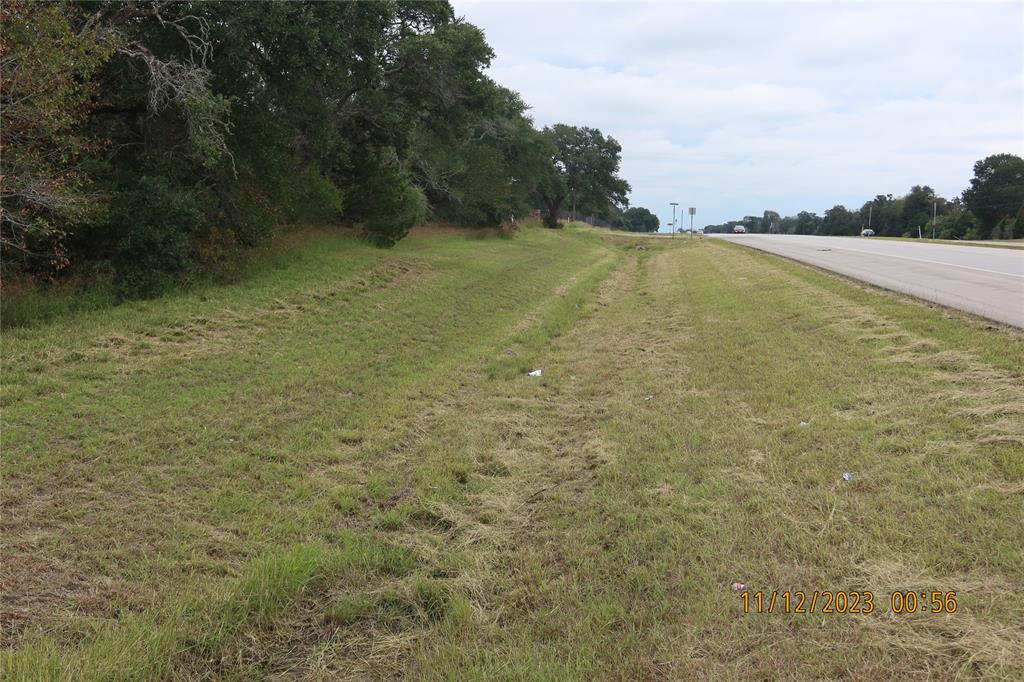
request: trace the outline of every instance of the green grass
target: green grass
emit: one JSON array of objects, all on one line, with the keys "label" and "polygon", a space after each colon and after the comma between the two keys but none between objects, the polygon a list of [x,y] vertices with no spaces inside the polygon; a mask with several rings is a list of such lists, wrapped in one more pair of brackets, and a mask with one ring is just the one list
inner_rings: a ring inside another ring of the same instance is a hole
[{"label": "green grass", "polygon": [[[557,232],[529,228],[512,239],[417,235],[384,252],[341,237],[315,236],[237,285],[68,315],[3,333],[4,679],[221,679],[389,677],[476,679],[945,677],[1013,679],[1021,674],[1024,557],[1018,520],[1024,516],[1024,343],[1019,332],[879,291],[716,240],[662,240],[572,227]],[[735,580],[763,590],[875,590],[877,610],[870,615],[743,614]],[[891,615],[887,594],[902,590],[957,590],[961,609],[954,615]]]}]

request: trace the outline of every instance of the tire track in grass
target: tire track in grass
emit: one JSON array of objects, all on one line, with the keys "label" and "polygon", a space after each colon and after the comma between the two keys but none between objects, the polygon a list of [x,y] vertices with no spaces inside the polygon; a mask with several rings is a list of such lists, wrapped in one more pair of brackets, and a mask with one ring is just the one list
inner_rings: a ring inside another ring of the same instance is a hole
[{"label": "tire track in grass", "polygon": [[[238,647],[239,643],[250,643],[271,632],[271,643],[277,643],[294,615],[292,607],[282,610],[296,594],[322,594],[330,585],[339,551],[331,544],[312,543],[315,560],[308,577],[289,584],[273,612],[253,621],[244,611],[239,613],[239,622],[230,625],[224,638],[210,639],[201,628],[223,629],[215,610],[209,622],[197,618],[193,606],[184,605],[181,616],[161,610],[157,599],[152,608],[122,624],[100,624],[99,632],[86,637],[82,651],[62,652],[53,640],[33,638],[19,654],[4,660],[4,668],[20,675],[41,663],[60,676],[104,678],[110,652],[119,647],[131,648],[133,640],[151,650],[137,653],[136,671],[173,671],[177,674],[192,675],[224,674],[238,667],[261,670],[269,652]],[[454,371],[442,381],[431,381],[431,373],[420,377],[426,384],[413,386],[406,407],[395,419],[408,425],[383,434],[382,441],[372,437],[358,439],[355,450],[368,450],[383,458],[383,462],[372,462],[361,456],[354,461],[373,470],[383,463],[385,468],[417,467],[417,457],[424,456],[422,442],[430,433],[431,419],[419,420],[420,408],[431,403],[444,405],[441,414],[452,408],[449,399],[442,396],[460,395],[467,379],[479,376],[478,362],[495,363],[485,346],[482,354],[455,354],[436,370],[443,376],[445,367]],[[525,346],[542,342],[576,316],[581,303],[614,265],[611,259],[601,257],[599,248],[595,258],[585,263],[585,274],[526,307],[529,317],[536,308],[552,310],[536,318],[536,324],[524,326],[513,319],[509,330],[494,329],[492,343],[497,346],[508,345],[510,339]],[[376,523],[349,525],[328,536],[343,545],[350,539],[365,552],[387,552],[397,540],[408,546],[402,550],[415,559],[411,565],[420,569],[440,564],[432,537],[448,530],[444,527],[417,527],[419,519],[410,513],[411,531],[397,534]],[[387,597],[398,610],[431,604],[431,582],[420,577],[403,581],[404,573],[394,573],[369,588],[387,592],[389,583],[398,583],[401,589]],[[510,372],[521,359],[502,355],[497,367],[487,371]],[[403,504],[401,495],[395,502],[385,502],[377,521]],[[446,465],[437,472],[423,474],[429,477],[463,476]],[[194,636],[205,642],[198,651],[187,643],[181,652],[172,651]],[[433,513],[444,505],[443,500],[427,500],[421,507]],[[323,623],[323,604],[318,604],[317,627]],[[347,517],[353,510],[340,507],[338,517]],[[270,560],[288,555],[284,550],[271,553]],[[235,594],[230,586],[224,586],[225,595]],[[153,636],[166,641],[166,646],[155,643]],[[75,658],[86,662],[77,668]],[[176,600],[164,600],[172,608]]]},{"label": "tire track in grass", "polygon": [[[517,355],[498,353],[480,366],[467,368],[458,388],[423,403],[424,410],[413,416],[403,438],[389,445],[390,456],[383,459],[375,472],[402,481],[384,506],[348,513],[354,527],[371,537],[383,537],[412,552],[423,571],[382,581],[325,583],[303,595],[302,601],[269,628],[262,628],[241,639],[245,649],[227,656],[237,664],[219,672],[233,675],[276,674],[315,679],[392,678],[410,666],[424,639],[437,629],[456,628],[471,621],[483,592],[487,547],[505,544],[522,522],[523,496],[517,491],[523,480],[534,486],[537,475],[532,458],[519,451],[536,425],[524,412],[522,403],[494,393],[494,376],[499,384],[524,382],[523,360],[566,329],[590,304],[593,293],[616,264],[613,258],[603,258],[563,283],[531,309],[494,348],[515,348]],[[481,450],[475,439],[496,437],[508,448]]]},{"label": "tire track in grass", "polygon": [[[609,278],[610,260],[552,296],[523,325],[490,341],[491,356],[461,369],[451,382],[418,389],[392,432],[365,436],[353,444],[362,476],[393,482],[374,501],[338,507],[340,528],[329,543],[301,561],[280,591],[268,577],[228,590],[230,604],[246,593],[249,606],[217,608],[208,622],[187,611],[168,631],[148,613],[139,624],[93,640],[84,659],[100,663],[133,638],[152,648],[153,676],[218,677],[489,679],[695,679],[972,677],[1014,678],[1021,668],[1021,559],[1010,520],[1021,510],[1015,374],[962,348],[964,339],[990,345],[988,331],[925,334],[932,311],[873,303],[828,280],[795,275],[795,268],[707,242],[671,245],[653,242],[647,252],[630,249]],[[957,589],[965,596],[955,617],[742,615],[734,580],[762,589]],[[36,652],[19,660],[51,663],[69,658]],[[524,376],[534,366],[545,369],[541,379]],[[856,472],[849,484],[838,478],[843,469]]]},{"label": "tire track in grass", "polygon": [[[951,510],[933,492],[971,489],[994,470],[969,436],[943,419],[983,399],[980,394],[941,407],[938,417],[912,400],[941,386],[943,378],[919,363],[890,362],[888,354],[858,340],[858,335],[894,334],[900,342],[917,343],[898,319],[835,297],[826,289],[792,282],[785,272],[742,255],[699,247],[656,252],[635,275],[636,289],[597,311],[550,348],[544,383],[516,385],[517,398],[506,405],[530,414],[533,434],[546,445],[528,448],[528,461],[545,474],[523,489],[530,512],[486,565],[477,621],[427,639],[412,670],[424,679],[595,679],[759,679],[775,676],[881,679],[913,675],[1013,677],[1020,666],[1019,562],[1011,552],[1015,497],[993,498],[991,529],[974,536],[960,534],[983,517],[969,504]],[[896,588],[958,589],[965,596],[957,616],[891,616],[882,603],[872,616],[743,615],[731,583],[738,579],[761,589],[875,589],[880,602]],[[944,463],[928,461],[952,443],[964,451],[946,460],[959,468],[955,479],[936,478]],[[978,550],[1004,559],[987,567],[973,557]],[[943,339],[923,338],[922,348],[941,348]],[[839,478],[844,467],[857,472],[851,485]]]}]

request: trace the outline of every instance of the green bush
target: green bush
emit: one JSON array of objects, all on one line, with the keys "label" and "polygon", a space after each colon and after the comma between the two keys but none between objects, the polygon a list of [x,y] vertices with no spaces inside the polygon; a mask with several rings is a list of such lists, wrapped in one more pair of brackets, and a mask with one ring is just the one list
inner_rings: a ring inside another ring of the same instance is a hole
[{"label": "green bush", "polygon": [[196,193],[185,188],[174,186],[166,178],[142,176],[135,186],[117,195],[111,215],[114,240],[112,260],[115,272],[115,283],[120,295],[124,298],[157,296],[182,277],[192,265],[195,257],[193,235],[207,224],[206,216]]},{"label": "green bush", "polygon": [[240,245],[254,246],[266,243],[275,226],[334,223],[340,221],[344,205],[344,193],[317,166],[303,164],[291,151],[286,139],[281,139],[281,131],[273,127],[258,129],[260,144],[247,143],[237,156],[237,178],[226,172],[220,180],[220,199],[224,221],[231,224]]},{"label": "green bush", "polygon": [[290,223],[334,223],[340,220],[344,205],[344,194],[333,182],[319,172],[313,169],[296,174],[288,189],[287,203]]},{"label": "green bush", "polygon": [[367,237],[379,246],[392,246],[406,235],[411,227],[425,219],[427,212],[427,201],[423,191],[414,186],[404,171],[386,166],[374,160],[367,160],[361,164],[358,185],[351,193],[352,197],[348,217],[362,224]]}]

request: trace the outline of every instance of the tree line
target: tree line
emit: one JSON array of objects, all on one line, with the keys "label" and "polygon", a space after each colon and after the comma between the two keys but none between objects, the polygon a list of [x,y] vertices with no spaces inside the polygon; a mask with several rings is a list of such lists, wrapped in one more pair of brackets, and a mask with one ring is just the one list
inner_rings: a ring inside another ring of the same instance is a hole
[{"label": "tree line", "polygon": [[521,97],[484,74],[494,54],[480,29],[456,16],[449,2],[175,2],[160,0],[41,2],[6,0],[0,8],[0,93],[4,121],[0,131],[0,262],[4,281],[108,278],[124,296],[149,296],[192,276],[232,277],[245,251],[296,225],[346,223],[380,246],[394,245],[416,223],[429,219],[467,226],[497,225],[540,209],[547,225],[556,228],[558,212],[568,209],[609,219],[621,216],[631,187],[619,175],[621,146],[595,128],[556,125],[537,130]]},{"label": "tree line", "polygon": [[868,226],[881,236],[912,237],[922,236],[943,239],[961,239],[972,240],[1024,238],[1024,158],[1011,154],[997,154],[975,162],[974,176],[960,196],[949,199],[940,196],[928,185],[916,185],[904,196],[879,195],[852,210],[838,204],[820,216],[813,212],[803,211],[794,216],[780,216],[778,212],[767,210],[760,216],[746,216],[740,220],[705,227],[705,232],[732,232],[735,225],[743,225],[748,232],[821,235],[857,235]]}]

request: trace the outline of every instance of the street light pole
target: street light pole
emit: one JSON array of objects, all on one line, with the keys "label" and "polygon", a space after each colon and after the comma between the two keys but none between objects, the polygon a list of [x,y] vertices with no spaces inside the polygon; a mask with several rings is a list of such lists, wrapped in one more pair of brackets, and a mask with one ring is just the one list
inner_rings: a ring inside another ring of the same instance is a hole
[{"label": "street light pole", "polygon": [[693,216],[695,215],[696,209],[695,207],[689,207],[688,211],[690,218],[690,238],[692,241],[693,231]]},{"label": "street light pole", "polygon": [[674,238],[675,231],[676,217],[676,207],[678,206],[678,202],[670,202],[670,204],[673,208],[673,214],[671,230],[671,234]]}]

